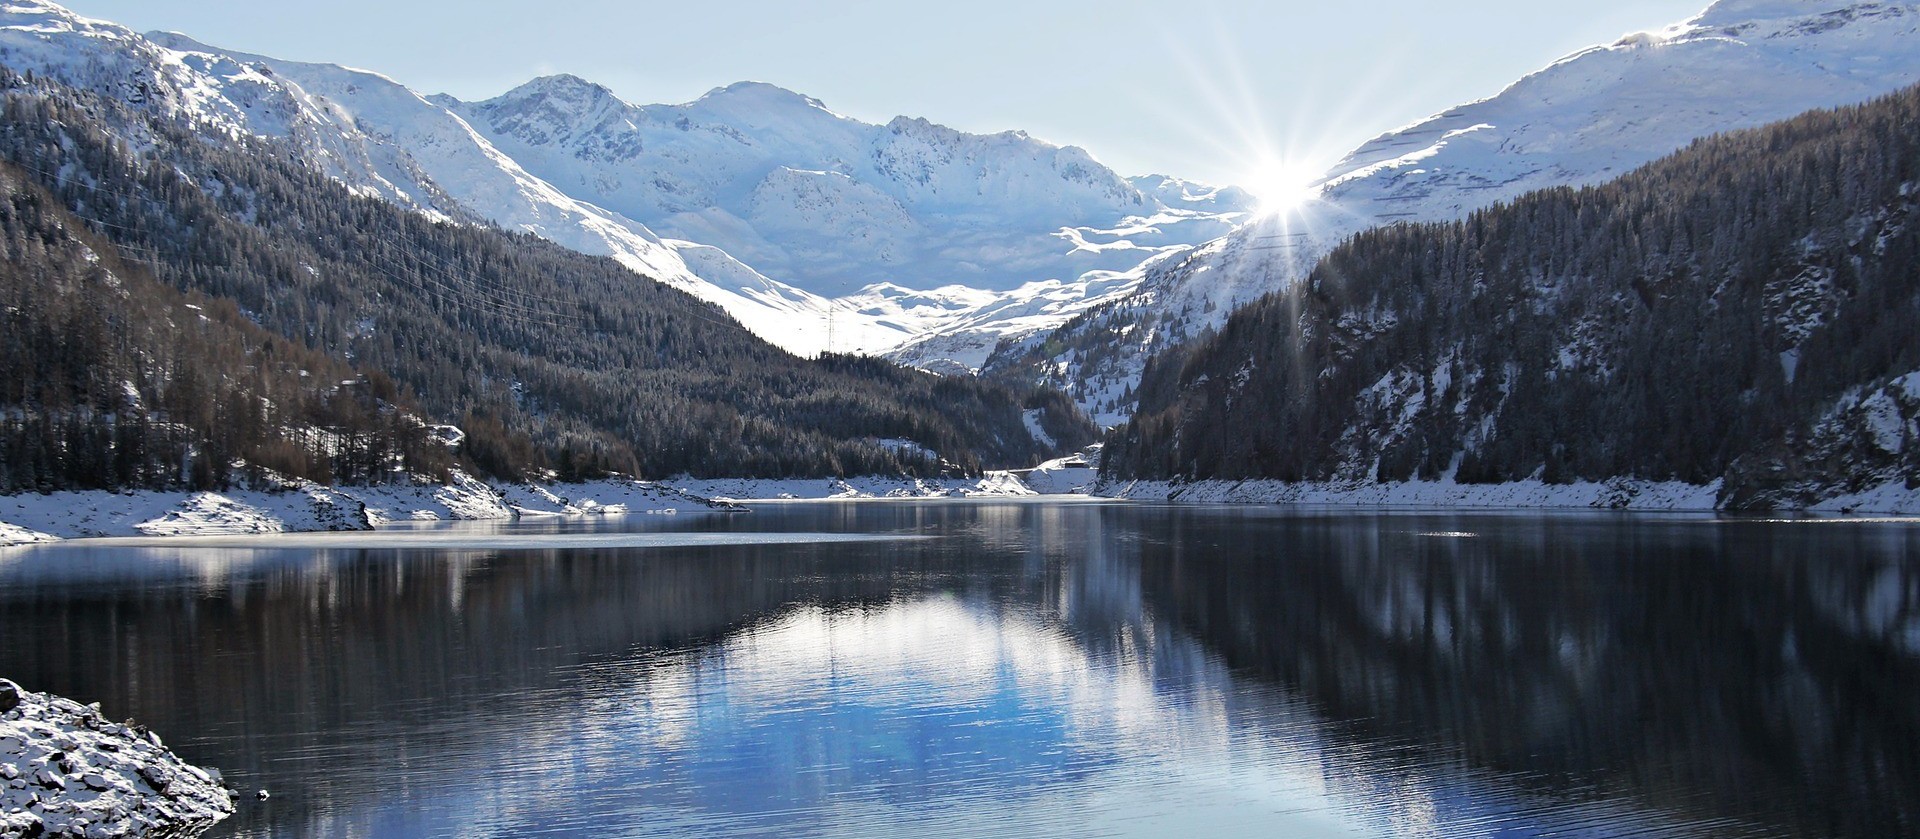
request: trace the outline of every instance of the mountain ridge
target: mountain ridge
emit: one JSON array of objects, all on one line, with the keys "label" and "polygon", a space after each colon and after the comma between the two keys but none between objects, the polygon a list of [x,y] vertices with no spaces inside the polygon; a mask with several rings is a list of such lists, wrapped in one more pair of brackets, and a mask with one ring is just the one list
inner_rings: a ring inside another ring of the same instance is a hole
[{"label": "mountain ridge", "polygon": [[[525,84],[492,99],[453,105],[491,139],[548,179],[677,238],[719,246],[773,276],[804,276],[801,286],[843,296],[882,282],[925,290],[958,283],[1004,292],[1031,281],[1071,280],[1090,268],[1121,269],[1140,257],[1078,249],[1059,235],[1063,228],[1105,229],[1130,217],[1207,211],[1165,205],[1075,146],[1055,146],[1018,130],[972,135],[921,117],[899,115],[882,124],[867,123],[833,112],[818,100],[762,82],[738,82],[681,105],[631,105],[596,85],[590,113],[581,110],[577,84],[548,79]],[[806,174],[822,182],[805,196],[772,201],[758,188]],[[999,268],[980,262],[981,242],[1022,249],[1017,258],[1030,267]],[[1212,202],[1236,213],[1243,194],[1213,190]],[[912,256],[895,231],[910,232],[928,254]],[[569,133],[562,127],[586,122],[611,126],[609,131]],[[624,153],[610,156],[592,153],[597,142],[615,146]],[[844,223],[818,223],[820,213]]]},{"label": "mountain ridge", "polygon": [[[1098,199],[1012,239],[982,236],[910,257],[906,236],[874,236],[897,211],[872,193],[847,192],[826,179],[806,189],[764,193],[750,211],[743,200],[772,167],[728,192],[742,203],[727,209],[708,199],[714,167],[699,166],[644,179],[682,198],[648,205],[671,211],[654,220],[622,214],[608,178],[587,178],[562,189],[567,179],[502,151],[448,95],[424,96],[381,74],[319,63],[287,61],[208,45],[176,32],[139,35],[119,25],[79,16],[53,3],[22,0],[0,10],[0,46],[14,70],[47,73],[74,85],[232,133],[294,138],[313,166],[357,188],[439,217],[533,232],[585,253],[613,256],[638,273],[662,280],[722,307],[760,335],[804,356],[829,349],[883,351],[955,319],[975,296],[939,292],[958,283],[982,289],[978,276],[999,277],[1007,290],[1031,281],[1073,280],[1086,265],[1111,266],[1128,260],[1118,250],[1088,251],[1059,234],[1064,226],[1091,220],[1090,231],[1125,222],[1119,212],[1094,212]],[[772,109],[815,116],[890,137],[887,160],[901,174],[935,184],[944,155],[937,147],[958,138],[1004,157],[1008,148],[1045,145],[1019,132],[969,136],[911,117],[872,127],[828,111],[818,100],[759,81],[715,88],[691,103],[649,107],[685,120],[722,142],[735,143]],[[583,158],[614,164],[650,151],[623,117],[630,107],[602,86],[561,73],[519,85],[521,95],[576,96],[580,107],[599,107],[597,124],[558,132],[541,125],[530,136],[543,142],[585,142]],[[1142,194],[1082,151],[1049,146],[1060,158],[1060,169],[1026,167],[1028,185],[1078,174],[1106,184],[1106,203],[1144,201]],[[1001,206],[924,218],[921,230],[939,232],[967,220],[976,229],[1038,193],[1018,191],[1023,177],[1004,177]],[[796,172],[850,171],[868,157],[864,150],[840,155],[842,165],[785,155],[777,162]],[[901,309],[867,287],[882,282],[924,290],[935,303]],[[820,240],[860,231],[879,244],[869,260],[854,259]],[[845,208],[825,231],[807,226],[811,208],[830,205]],[[1186,214],[1223,219],[1234,213],[1230,197]],[[1232,225],[1222,220],[1178,238],[1200,242]],[[789,281],[833,281],[824,295]],[[809,276],[782,272],[795,264],[821,267]],[[791,237],[807,235],[807,247],[790,254]],[[786,139],[818,144],[817,130]],[[977,367],[986,357],[982,349],[963,366]],[[935,264],[961,266],[952,273],[927,269]],[[758,235],[755,215],[775,236]],[[1021,168],[995,164],[1001,176]]]},{"label": "mountain ridge", "polygon": [[[1674,151],[1700,137],[1785,119],[1811,108],[1853,104],[1920,80],[1920,4],[1908,2],[1720,2],[1684,22],[1571,53],[1489,96],[1419,120],[1363,143],[1322,177],[1320,199],[1289,211],[1265,216],[1199,247],[1180,263],[1135,270],[1127,296],[1086,308],[1081,320],[1005,348],[987,364],[987,373],[1050,381],[1069,390],[1106,425],[1122,422],[1132,413],[1132,396],[1149,354],[1218,328],[1233,309],[1305,277],[1325,254],[1356,232],[1396,223],[1450,220],[1535,189],[1598,183]],[[1041,352],[1047,346],[1077,348],[1072,357]]]},{"label": "mountain ridge", "polygon": [[[481,474],[519,480],[549,470],[581,478],[608,471],[655,476],[772,477],[975,473],[985,464],[1027,465],[1091,438],[1092,429],[1058,393],[1014,390],[978,380],[945,379],[869,357],[798,358],[755,336],[712,306],[667,284],[636,276],[613,259],[586,255],[530,234],[438,220],[341,183],[305,165],[286,138],[222,137],[48,78],[28,80],[0,67],[0,157],[16,164],[91,231],[180,291],[204,293],[233,308],[231,319],[295,344],[380,374],[416,394],[421,415],[458,423],[461,455]],[[263,422],[243,389],[229,387],[212,428]],[[49,351],[20,369],[29,383],[73,360],[73,354]],[[6,279],[29,298],[36,272],[10,261]],[[191,369],[155,377],[161,390],[190,375],[220,375]],[[117,398],[116,381],[88,387],[95,400]],[[30,394],[0,411],[36,415]],[[55,347],[110,329],[40,342]],[[41,449],[61,450],[36,437],[23,444]],[[113,358],[120,367],[139,367],[140,359]],[[211,482],[229,461],[216,457]],[[86,423],[112,422],[97,410]]]}]

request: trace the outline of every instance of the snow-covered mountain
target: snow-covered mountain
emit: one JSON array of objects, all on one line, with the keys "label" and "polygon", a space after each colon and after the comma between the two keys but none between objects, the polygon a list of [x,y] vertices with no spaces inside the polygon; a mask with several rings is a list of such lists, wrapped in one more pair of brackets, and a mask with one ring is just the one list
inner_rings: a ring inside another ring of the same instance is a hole
[{"label": "snow-covered mountain", "polygon": [[[1148,263],[1118,281],[1134,287],[1124,298],[1091,307],[1088,316],[1057,333],[1034,338],[1024,350],[997,357],[993,364],[1066,371],[1064,384],[1104,423],[1122,421],[1132,412],[1132,392],[1148,354],[1219,325],[1234,308],[1303,276],[1333,247],[1356,232],[1386,223],[1455,220],[1476,209],[1541,188],[1602,183],[1708,135],[1783,119],[1811,109],[1859,102],[1920,80],[1920,3],[1833,0],[1721,0],[1692,20],[1569,55],[1487,99],[1466,104],[1374,139],[1354,151],[1325,175],[1319,199],[1291,211],[1266,216],[1189,253]],[[1044,337],[1046,345],[1069,348],[1058,354],[1035,354]]]},{"label": "snow-covered mountain", "polygon": [[437,97],[532,172],[570,193],[642,222],[670,237],[715,246],[766,275],[836,300],[841,326],[871,322],[899,327],[900,334],[838,342],[841,349],[883,350],[907,343],[893,354],[924,366],[946,369],[977,368],[1002,336],[1020,337],[1055,327],[1113,283],[1111,278],[1165,252],[1212,239],[1244,219],[1254,200],[1242,190],[1216,188],[1162,176],[1124,179],[1079,148],[1055,146],[1017,131],[977,136],[905,116],[877,126],[834,113],[818,100],[763,83],[745,82],[718,89],[688,104],[635,106],[585,79],[563,75],[539,78],[494,99],[470,104]]},{"label": "snow-covered mountain", "polygon": [[[718,246],[767,274],[817,292],[845,295],[885,282],[923,290],[951,284],[1004,292],[1034,280],[1071,278],[1090,270],[1125,270],[1174,240],[1194,241],[1184,228],[1217,229],[1222,220],[1178,184],[1155,183],[1151,195],[1102,165],[1081,148],[1054,146],[1017,131],[977,136],[906,116],[878,126],[842,116],[815,99],[764,83],[744,82],[713,90],[690,104],[638,106],[626,104],[605,88],[571,75],[539,78],[492,100],[468,104],[440,97],[500,148],[547,181],[671,236]],[[1130,217],[1157,218],[1182,232],[1120,238],[1109,231]],[[1243,199],[1217,209],[1232,213],[1247,209]]]},{"label": "snow-covered mountain", "polygon": [[0,7],[0,63],[18,72],[38,73],[188,121],[212,132],[291,140],[309,164],[359,191],[453,221],[484,221],[531,232],[586,253],[611,256],[637,272],[688,291],[718,305],[767,338],[804,353],[812,339],[806,318],[832,307],[824,298],[773,282],[715,250],[663,239],[641,224],[569,196],[525,170],[455,114],[380,74],[330,65],[289,62],[208,47],[176,33],[137,34],[113,23],[83,18],[58,5],[38,0],[10,0]]},{"label": "snow-covered mountain", "polygon": [[[874,126],[834,114],[816,100],[760,82],[731,85],[684,105],[630,106],[599,86],[569,75],[537,79],[487,103],[423,96],[378,73],[213,48],[176,33],[141,34],[37,0],[9,0],[0,6],[0,63],[121,98],[220,132],[290,139],[313,166],[361,191],[453,221],[483,221],[534,233],[586,253],[611,255],[634,270],[713,302],[767,339],[804,355],[825,349],[883,351],[966,320],[982,308],[1026,305],[1044,289],[1123,271],[1154,254],[1218,237],[1243,218],[1252,201],[1244,193],[1156,177],[1136,187],[1077,148],[1053,146],[1018,132],[975,136],[909,117]],[[993,343],[988,339],[956,365],[977,368]],[[1022,329],[1049,329],[1066,319],[1062,313]]]},{"label": "snow-covered mountain", "polygon": [[[764,337],[801,354],[829,349],[875,352],[945,372],[979,368],[999,341],[1019,342],[995,364],[1045,366],[1109,423],[1125,418],[1145,356],[1220,322],[1234,307],[1300,276],[1341,239],[1376,224],[1448,219],[1538,187],[1601,182],[1710,133],[1768,122],[1809,108],[1858,101],[1920,78],[1920,5],[1910,2],[1723,0],[1692,20],[1568,56],[1493,97],[1431,117],[1362,145],[1326,175],[1320,201],[1246,224],[1251,196],[1162,176],[1123,178],[1078,148],[1055,146],[1017,132],[977,136],[905,116],[877,126],[835,113],[817,100],[759,82],[732,84],[686,104],[635,106],[576,76],[544,77],[483,103],[421,95],[377,73],[281,60],[206,46],[179,34],[140,35],[39,0],[5,0],[0,7],[0,62],[176,115],[219,132],[289,138],[313,166],[365,193],[454,221],[496,223],[616,260],[716,304]],[[1071,348],[1036,360],[1041,347]]]}]

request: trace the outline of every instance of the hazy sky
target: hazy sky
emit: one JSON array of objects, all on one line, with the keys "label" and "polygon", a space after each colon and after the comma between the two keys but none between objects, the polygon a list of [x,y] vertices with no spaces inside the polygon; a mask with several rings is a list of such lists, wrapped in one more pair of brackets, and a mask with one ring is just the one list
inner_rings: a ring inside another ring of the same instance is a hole
[{"label": "hazy sky", "polygon": [[1369,2],[976,0],[935,4],[865,0],[683,0],[674,3],[495,0],[70,0],[73,10],[142,30],[179,30],[207,43],[284,58],[345,64],[382,72],[424,93],[445,92],[466,99],[488,98],[536,75],[566,71],[602,83],[632,103],[685,102],[716,86],[746,79],[767,81],[817,97],[837,112],[876,123],[904,113],[977,133],[1018,128],[1050,141],[1082,146],[1124,174],[1160,172],[1215,182],[1243,182],[1252,170],[1286,157],[1317,172],[1369,137],[1458,103],[1491,95],[1513,80],[1575,49],[1686,19],[1708,0],[1451,0],[1373,0]]}]

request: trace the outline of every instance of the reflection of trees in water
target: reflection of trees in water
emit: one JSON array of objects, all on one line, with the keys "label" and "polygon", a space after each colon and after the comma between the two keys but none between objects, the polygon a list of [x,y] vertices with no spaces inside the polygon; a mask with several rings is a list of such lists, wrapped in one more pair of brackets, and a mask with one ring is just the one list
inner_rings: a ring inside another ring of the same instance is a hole
[{"label": "reflection of trees in water", "polygon": [[[523,725],[569,715],[563,704],[583,700],[576,669],[645,648],[686,648],[777,616],[794,603],[816,603],[834,609],[886,602],[899,594],[958,581],[939,557],[913,542],[881,546],[751,547],[657,551],[520,552],[457,563],[388,552],[364,552],[323,568],[285,564],[260,577],[233,579],[209,592],[103,592],[99,596],[13,597],[0,604],[0,626],[49,628],[63,653],[55,657],[16,648],[26,633],[1,641],[9,676],[38,689],[57,690],[151,724],[191,756],[251,783],[301,789],[302,796],[275,798],[276,821],[310,824],[312,815],[287,810],[404,782],[402,766],[428,763],[440,749],[471,753],[498,737],[506,747],[522,746]],[[290,741],[279,732],[310,732],[306,740]]]},{"label": "reflection of trees in water", "polygon": [[[1234,690],[1220,661],[1271,677],[1283,690],[1219,700],[1233,728],[1296,729],[1306,751],[1325,745],[1328,778],[1363,788],[1382,765],[1364,744],[1343,758],[1341,737],[1423,743],[1409,763],[1435,767],[1454,757],[1554,793],[1621,792],[1665,810],[1793,821],[1807,835],[1889,836],[1920,831],[1920,693],[1920,537],[1899,528],[1721,525],[1682,521],[1444,516],[1286,518],[1241,511],[1167,512],[1140,508],[870,504],[684,523],[696,529],[895,530],[953,537],[920,542],[475,554],[330,552],[236,565],[198,585],[145,589],[137,578],[100,587],[10,585],[0,602],[0,666],[29,687],[61,691],[153,725],[194,759],[232,770],[244,782],[300,790],[273,798],[273,823],[324,827],[342,803],[371,791],[422,790],[505,737],[564,756],[566,730],[536,730],[649,675],[637,650],[704,651],[810,606],[833,615],[952,591],[971,609],[1017,610],[1066,632],[1097,669],[1110,666],[1177,704]],[[1275,700],[1306,696],[1335,721],[1328,725]],[[257,807],[239,817],[242,829],[268,826]],[[1474,531],[1477,539],[1417,535]]]},{"label": "reflection of trees in water", "polygon": [[[53,569],[41,591],[17,567],[0,602],[0,627],[35,629],[0,632],[0,658],[8,676],[38,690],[54,690],[152,725],[193,760],[220,767],[239,782],[302,791],[272,800],[277,824],[324,825],[331,804],[403,784],[431,785],[434,754],[541,742],[541,718],[564,718],[612,668],[639,649],[699,649],[808,605],[836,611],[878,606],[936,591],[953,591],[985,603],[1031,602],[1056,574],[1063,537],[1032,525],[1043,507],[975,508],[949,505],[877,504],[808,509],[798,530],[900,531],[960,537],[943,541],[627,550],[516,551],[502,554],[380,551],[244,552],[245,562],[205,561],[206,577],[184,585],[180,562],[165,566],[166,587],[148,588],[135,565],[107,583],[75,584]],[[772,525],[777,513],[686,523],[695,531]],[[259,809],[245,809],[221,830],[264,828]]]},{"label": "reflection of trees in water", "polygon": [[1062,561],[1042,597],[1091,660],[1106,663],[1145,680],[1156,692],[1184,700],[1197,691],[1223,691],[1230,677],[1196,637],[1167,622],[1148,606],[1141,566],[1136,511],[1123,507],[1055,510],[1055,514],[1036,523],[1048,535]]},{"label": "reflection of trees in water", "polygon": [[[1806,835],[1893,836],[1920,832],[1920,544],[1914,529],[1827,525],[1767,526],[1678,520],[1619,528],[1602,519],[1494,519],[1402,517],[1262,521],[1174,515],[1165,539],[1142,542],[1141,557],[1151,604],[1198,633],[1234,665],[1268,674],[1371,735],[1409,739],[1559,792],[1624,791],[1658,807],[1787,822]],[[1439,531],[1478,531],[1475,539],[1422,535]]]}]

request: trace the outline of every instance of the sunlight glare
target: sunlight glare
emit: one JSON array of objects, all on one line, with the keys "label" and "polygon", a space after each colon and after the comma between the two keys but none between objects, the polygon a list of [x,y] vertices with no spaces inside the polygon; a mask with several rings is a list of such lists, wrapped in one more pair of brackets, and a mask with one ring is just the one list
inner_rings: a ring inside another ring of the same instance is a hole
[{"label": "sunlight glare", "polygon": [[1263,157],[1240,181],[1240,185],[1259,199],[1261,215],[1269,215],[1295,210],[1319,196],[1318,181],[1320,173],[1314,169],[1283,157]]},{"label": "sunlight glare", "polygon": [[1372,137],[1405,126],[1407,114],[1433,113],[1425,91],[1405,82],[1416,69],[1400,65],[1392,56],[1384,56],[1359,76],[1322,77],[1315,71],[1278,78],[1257,73],[1245,57],[1250,42],[1219,8],[1201,4],[1192,27],[1162,33],[1161,51],[1171,69],[1187,77],[1189,96],[1176,99],[1146,99],[1142,103],[1156,120],[1188,129],[1189,169],[1245,189],[1259,200],[1258,216],[1293,215],[1287,211],[1314,205],[1319,212],[1308,215],[1365,218],[1336,202],[1326,203],[1319,186],[1342,173],[1339,169],[1358,137]]}]

